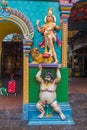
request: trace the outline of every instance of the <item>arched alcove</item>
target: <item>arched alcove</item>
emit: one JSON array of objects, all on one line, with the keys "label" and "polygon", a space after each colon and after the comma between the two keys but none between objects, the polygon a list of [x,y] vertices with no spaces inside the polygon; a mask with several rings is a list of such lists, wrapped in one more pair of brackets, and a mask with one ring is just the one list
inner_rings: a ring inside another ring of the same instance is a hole
[{"label": "arched alcove", "polygon": [[[3,7],[1,11],[0,9],[0,60],[1,62],[2,46],[3,40],[5,36],[11,33],[15,33],[23,35],[22,36],[22,42],[21,42],[23,46],[22,48],[23,56],[23,90],[27,90],[25,91],[23,91],[23,103],[29,102],[28,101],[28,70],[27,72],[28,68],[28,57],[26,56],[26,52],[25,48],[26,48],[25,42],[27,39],[27,43],[31,43],[32,41],[32,37],[33,39],[34,32],[32,24],[28,18],[23,14],[19,11],[14,9],[10,9],[12,8],[9,9],[6,7],[3,12]],[[1,63],[0,65],[0,74],[1,72]],[[26,67],[27,69],[27,70],[25,69]],[[26,74],[26,79],[25,77]]]}]

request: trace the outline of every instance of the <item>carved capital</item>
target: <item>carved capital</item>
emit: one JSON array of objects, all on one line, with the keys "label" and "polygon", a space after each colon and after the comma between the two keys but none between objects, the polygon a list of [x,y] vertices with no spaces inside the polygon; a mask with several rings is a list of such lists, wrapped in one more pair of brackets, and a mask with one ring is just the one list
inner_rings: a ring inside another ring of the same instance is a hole
[{"label": "carved capital", "polygon": [[73,4],[74,3],[69,3],[67,0],[64,4],[64,2],[60,2],[61,15],[61,18],[65,20],[65,19],[69,20],[68,19],[70,15]]}]

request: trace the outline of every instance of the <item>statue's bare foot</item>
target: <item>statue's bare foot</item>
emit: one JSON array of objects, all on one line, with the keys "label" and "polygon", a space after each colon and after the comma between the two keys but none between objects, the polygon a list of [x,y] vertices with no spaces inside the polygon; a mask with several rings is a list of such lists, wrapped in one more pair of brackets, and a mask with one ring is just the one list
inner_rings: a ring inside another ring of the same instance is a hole
[{"label": "statue's bare foot", "polygon": [[62,112],[59,114],[62,120],[65,120],[66,117],[65,116]]},{"label": "statue's bare foot", "polygon": [[45,112],[43,112],[37,117],[42,118],[44,116]]},{"label": "statue's bare foot", "polygon": [[58,61],[55,61],[54,64],[58,64]]}]

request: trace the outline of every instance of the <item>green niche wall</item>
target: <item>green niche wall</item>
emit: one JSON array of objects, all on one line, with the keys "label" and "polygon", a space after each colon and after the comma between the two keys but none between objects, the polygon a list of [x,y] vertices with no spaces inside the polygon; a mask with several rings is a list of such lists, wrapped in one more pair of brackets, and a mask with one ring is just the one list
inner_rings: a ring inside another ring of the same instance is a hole
[{"label": "green niche wall", "polygon": [[[39,94],[40,86],[38,82],[37,82],[35,77],[37,72],[38,72],[39,69],[37,68],[29,68],[29,103],[34,103],[38,102],[39,98]],[[56,89],[57,97],[57,101],[60,102],[67,102],[68,100],[68,69],[66,68],[61,68],[60,72],[61,70],[61,76],[62,76],[61,80],[57,86],[57,91]],[[54,77],[56,76],[56,68],[43,68],[42,74],[42,78],[44,76],[45,72],[49,71],[53,73]]]}]

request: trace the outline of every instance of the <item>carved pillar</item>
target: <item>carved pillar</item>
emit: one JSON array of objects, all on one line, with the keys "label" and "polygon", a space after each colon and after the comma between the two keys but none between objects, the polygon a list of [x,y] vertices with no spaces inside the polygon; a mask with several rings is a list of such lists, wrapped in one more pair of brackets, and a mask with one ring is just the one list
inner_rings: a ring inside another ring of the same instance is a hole
[{"label": "carved pillar", "polygon": [[68,52],[67,53],[68,49],[67,46],[68,48],[68,22],[63,22],[62,29],[62,67],[67,67],[67,54]]},{"label": "carved pillar", "polygon": [[32,44],[32,40],[30,40],[24,39],[23,42],[23,104],[28,104],[29,102],[29,52],[31,48]]},{"label": "carved pillar", "polygon": [[28,95],[29,97],[28,88],[28,78],[29,80],[28,73],[28,56],[25,55],[27,54],[23,54],[23,103],[26,104],[28,103]]},{"label": "carved pillar", "polygon": [[64,0],[60,0],[60,6],[61,12],[61,16],[63,20],[62,31],[62,67],[67,67],[67,57],[68,51],[67,53],[68,49],[68,19],[70,15],[71,7],[72,9],[73,4],[69,3],[69,1],[67,0],[62,1]]}]

